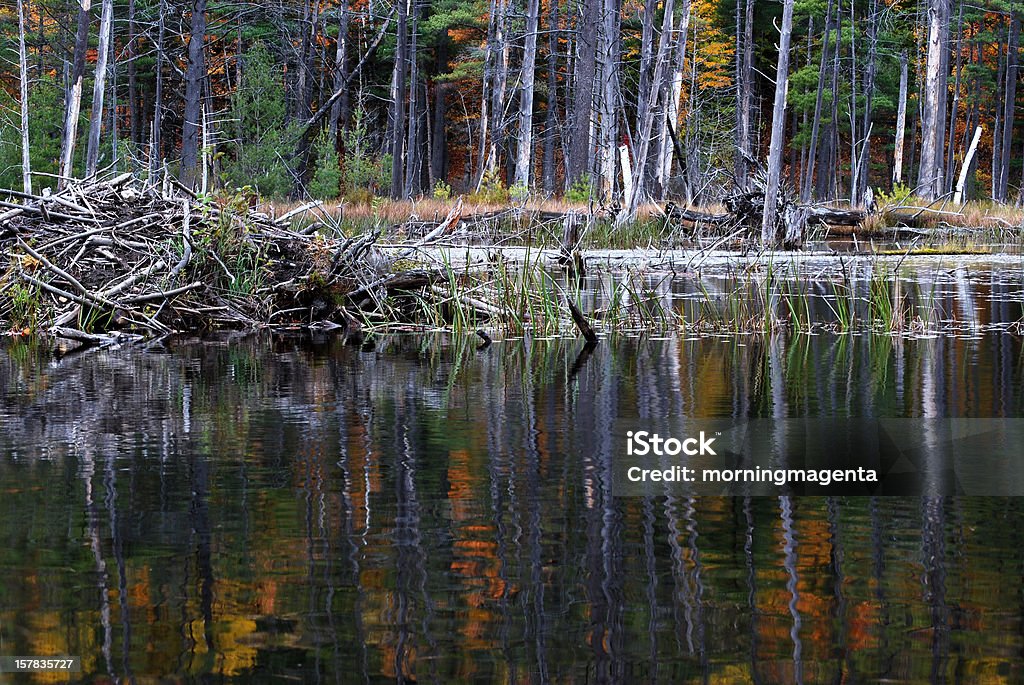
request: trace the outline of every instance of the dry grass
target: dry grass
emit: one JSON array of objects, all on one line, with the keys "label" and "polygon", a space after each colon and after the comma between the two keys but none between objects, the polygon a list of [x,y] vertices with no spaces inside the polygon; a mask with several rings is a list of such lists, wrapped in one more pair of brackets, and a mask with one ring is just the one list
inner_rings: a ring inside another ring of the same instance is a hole
[{"label": "dry grass", "polygon": [[[445,200],[424,197],[410,200],[392,200],[385,198],[377,198],[371,203],[349,203],[341,200],[324,203],[322,210],[336,219],[344,219],[357,224],[379,221],[391,224],[396,224],[408,221],[438,221],[444,219],[459,198]],[[563,199],[530,199],[520,207],[526,212],[541,212],[564,213],[572,210],[586,212],[591,208],[586,204],[569,202]],[[463,196],[463,214],[467,216],[507,210],[511,207],[520,205],[513,203],[490,203],[477,201],[471,196]],[[261,211],[266,211],[273,216],[280,216],[306,203],[284,200],[280,201],[269,201],[261,205]],[[645,204],[640,207],[636,218],[641,221],[662,214],[661,208],[654,204]],[[595,211],[601,208],[594,206]]]}]

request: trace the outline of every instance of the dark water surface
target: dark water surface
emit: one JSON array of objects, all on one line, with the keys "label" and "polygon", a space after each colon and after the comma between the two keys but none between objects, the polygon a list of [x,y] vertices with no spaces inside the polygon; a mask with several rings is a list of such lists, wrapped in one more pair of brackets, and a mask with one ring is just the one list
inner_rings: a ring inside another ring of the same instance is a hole
[{"label": "dark water surface", "polygon": [[[4,342],[0,355],[0,655],[81,654],[85,681],[275,681],[332,683],[645,683],[1013,683],[1024,682],[1024,500],[1012,498],[613,498],[608,485],[609,461],[623,450],[611,430],[613,420],[663,417],[938,416],[1020,416],[1024,407],[1024,361],[1019,338],[991,331],[967,339],[818,336],[606,340],[585,360],[576,341],[503,341],[479,352],[471,338],[389,337],[369,351],[331,339],[254,339],[172,344],[162,351],[100,350],[58,360],[32,344]],[[25,680],[54,683],[62,678],[40,675]]]}]

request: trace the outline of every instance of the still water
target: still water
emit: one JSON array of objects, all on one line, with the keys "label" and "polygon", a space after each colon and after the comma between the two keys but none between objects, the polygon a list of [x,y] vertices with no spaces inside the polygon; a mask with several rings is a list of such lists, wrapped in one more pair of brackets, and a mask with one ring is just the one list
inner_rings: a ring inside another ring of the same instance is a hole
[{"label": "still water", "polygon": [[[479,351],[471,337],[390,336],[360,347],[325,337],[177,341],[155,350],[104,350],[57,358],[42,346],[7,341],[0,354],[0,655],[82,655],[81,679],[90,682],[547,683],[931,683],[1011,683],[1024,681],[1024,500],[1009,498],[614,498],[607,483],[609,463],[622,449],[610,431],[614,419],[647,420],[676,413],[695,417],[916,416],[1019,416],[1024,408],[1022,341],[1010,333],[988,332],[966,338],[865,336],[732,337],[605,340],[588,358],[573,340],[506,340]],[[61,682],[64,676],[25,675],[24,682]]]}]

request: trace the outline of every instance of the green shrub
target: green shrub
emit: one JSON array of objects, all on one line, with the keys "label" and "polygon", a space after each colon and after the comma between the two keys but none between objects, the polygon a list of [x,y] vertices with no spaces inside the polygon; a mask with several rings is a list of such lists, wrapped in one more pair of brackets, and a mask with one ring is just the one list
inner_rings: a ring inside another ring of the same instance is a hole
[{"label": "green shrub", "polygon": [[509,192],[496,169],[492,169],[485,172],[482,178],[479,190],[474,193],[470,196],[471,200],[483,204],[504,204],[509,202]]},{"label": "green shrub", "polygon": [[[64,113],[62,90],[52,76],[45,75],[31,85],[29,95],[29,112],[30,163],[32,172],[59,173],[60,144]],[[0,187],[21,189],[22,185],[21,166],[20,103],[0,87]],[[54,188],[57,180],[51,176],[33,175],[33,188],[36,193],[46,187]],[[80,119],[79,130],[87,130],[87,120],[84,115]],[[82,144],[76,148],[76,160],[81,153]]]},{"label": "green shrub", "polygon": [[438,180],[435,185],[432,194],[434,199],[443,201],[452,199],[452,187],[443,180]]},{"label": "green shrub", "polygon": [[878,192],[879,204],[883,206],[898,206],[907,204],[912,197],[912,189],[903,182],[894,185],[890,193],[880,190]]},{"label": "green shrub", "polygon": [[585,204],[590,202],[591,198],[591,180],[589,175],[584,175],[572,184],[566,192],[564,198],[568,202],[579,204]]},{"label": "green shrub", "polygon": [[510,199],[517,204],[525,203],[529,198],[530,194],[530,190],[528,186],[521,183],[516,183],[508,191]]},{"label": "green shrub", "polygon": [[337,198],[339,194],[342,175],[339,165],[339,158],[333,140],[325,129],[318,137],[315,144],[316,168],[314,175],[310,183],[309,190],[311,197],[322,200],[331,200]]},{"label": "green shrub", "polygon": [[233,145],[234,159],[224,164],[224,181],[233,186],[253,185],[261,195],[269,197],[284,197],[293,189],[293,177],[282,153],[293,149],[298,137],[298,125],[285,126],[286,105],[282,70],[263,43],[258,41],[244,56],[245,67],[239,87],[231,100],[232,117],[235,121],[236,135]]},{"label": "green shrub", "polygon": [[346,199],[350,201],[357,197],[371,196],[390,190],[392,157],[390,154],[376,155],[371,148],[365,110],[358,106],[354,112],[350,128],[342,133],[342,138],[344,150],[342,180]]}]

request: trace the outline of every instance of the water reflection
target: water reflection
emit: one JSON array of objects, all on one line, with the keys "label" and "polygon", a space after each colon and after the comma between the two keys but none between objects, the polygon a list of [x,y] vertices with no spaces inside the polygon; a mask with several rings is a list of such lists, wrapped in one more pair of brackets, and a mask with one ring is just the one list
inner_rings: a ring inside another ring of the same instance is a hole
[{"label": "water reflection", "polygon": [[1015,682],[1022,679],[1022,504],[1016,499],[614,498],[609,483],[615,418],[758,416],[1015,416],[1024,408],[1021,342],[1010,335],[990,334],[977,339],[807,336],[608,341],[581,362],[574,341],[500,341],[480,352],[471,338],[388,337],[368,352],[330,339],[248,339],[202,344],[179,342],[162,352],[100,351],[59,359],[32,345],[8,343],[0,352],[0,560],[0,636],[5,654],[82,654],[87,678],[141,679],[153,676],[321,682],[725,682]]}]

